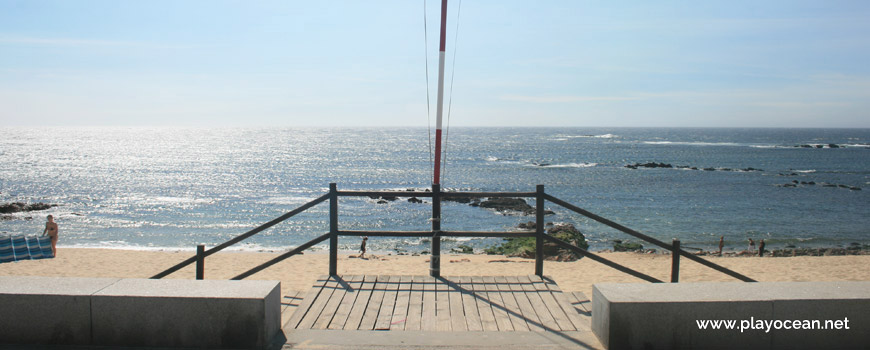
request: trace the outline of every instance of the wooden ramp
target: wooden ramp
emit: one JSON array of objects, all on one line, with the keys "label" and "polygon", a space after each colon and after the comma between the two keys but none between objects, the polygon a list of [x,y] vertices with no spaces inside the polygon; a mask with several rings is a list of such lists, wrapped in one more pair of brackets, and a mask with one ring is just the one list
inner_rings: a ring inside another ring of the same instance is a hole
[{"label": "wooden ramp", "polygon": [[415,331],[481,331],[488,332],[505,331],[526,332],[530,331],[541,332],[589,331],[589,320],[578,300],[572,293],[563,293],[551,278],[535,276],[491,276],[455,277],[354,275],[350,276],[321,276],[308,292],[289,297],[286,305],[284,329]]}]

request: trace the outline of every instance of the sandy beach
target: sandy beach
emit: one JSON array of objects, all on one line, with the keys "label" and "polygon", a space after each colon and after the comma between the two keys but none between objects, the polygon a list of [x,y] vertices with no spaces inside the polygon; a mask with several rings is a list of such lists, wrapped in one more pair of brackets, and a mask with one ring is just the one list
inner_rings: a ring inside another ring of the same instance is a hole
[{"label": "sandy beach", "polygon": [[[57,258],[0,264],[0,275],[19,276],[99,277],[147,278],[193,255],[189,250],[172,252],[101,249],[59,249]],[[870,255],[808,257],[807,256],[775,258],[743,257],[704,257],[709,260],[760,281],[870,281]],[[591,297],[592,284],[606,282],[647,283],[588,259],[572,262],[544,262],[544,274],[554,278],[563,290],[584,292]],[[525,275],[534,274],[533,260],[492,255],[449,254],[442,256],[442,276]],[[328,256],[324,253],[310,253],[292,257],[247,279],[280,280],[284,291],[307,290],[317,277],[328,273]],[[338,264],[339,274],[348,275],[369,274],[428,275],[428,256],[412,256],[378,255],[365,260],[341,253]],[[206,258],[205,277],[209,279],[228,279],[274,257],[280,253],[222,252]],[[671,257],[666,255],[627,253],[602,253],[601,256],[666,281],[670,278]],[[681,259],[680,282],[730,282],[738,280],[686,259]],[[195,275],[193,264],[169,276],[175,278],[193,279]]]}]

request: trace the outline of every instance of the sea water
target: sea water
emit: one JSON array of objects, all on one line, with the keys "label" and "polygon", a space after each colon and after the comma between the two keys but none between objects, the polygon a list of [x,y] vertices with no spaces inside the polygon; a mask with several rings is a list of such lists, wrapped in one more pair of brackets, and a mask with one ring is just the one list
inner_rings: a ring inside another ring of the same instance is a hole
[{"label": "sea water", "polygon": [[[665,241],[678,237],[684,246],[712,249],[724,235],[727,249],[745,249],[748,238],[765,239],[768,247],[831,247],[870,243],[870,129],[705,129],[683,128],[451,128],[446,135],[446,157],[442,185],[445,190],[533,192],[542,183],[547,193],[633,229]],[[60,246],[138,249],[193,249],[199,242],[211,247],[260,225],[326,193],[332,181],[342,190],[398,190],[430,188],[432,181],[432,134],[425,128],[2,128],[0,142],[0,202],[44,202],[58,205],[50,210],[12,214],[0,222],[0,233],[41,234],[46,214],[53,214],[60,227]],[[339,202],[341,230],[430,230],[431,199],[420,205],[403,199],[380,204],[375,199],[342,197]],[[325,202],[239,244],[232,249],[283,251],[328,232],[328,206]],[[444,201],[442,226],[444,230],[511,231],[520,223],[534,220],[534,216],[506,213]],[[594,250],[611,248],[615,240],[638,241],[629,236],[548,202],[555,214],[546,217],[547,222],[572,223],[582,231]],[[370,238],[370,251],[428,251],[428,240],[415,238]],[[446,239],[444,250],[464,244],[479,250],[500,242],[494,238]],[[625,165],[651,162],[672,164],[673,168],[629,168]],[[359,237],[340,238],[342,250],[357,250]]]}]

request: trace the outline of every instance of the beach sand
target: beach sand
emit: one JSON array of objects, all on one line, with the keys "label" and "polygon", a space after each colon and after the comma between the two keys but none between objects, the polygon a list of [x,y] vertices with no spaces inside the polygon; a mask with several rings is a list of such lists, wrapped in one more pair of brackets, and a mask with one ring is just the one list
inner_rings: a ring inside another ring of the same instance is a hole
[{"label": "beach sand", "polygon": [[[19,276],[148,278],[195,254],[188,251],[169,252],[104,249],[60,248],[57,258],[0,264],[0,275]],[[870,255],[855,256],[789,257],[776,258],[768,257],[704,257],[709,260],[760,281],[870,281]],[[566,291],[580,291],[591,297],[593,284],[603,282],[648,283],[585,258],[574,262],[544,262],[544,274],[550,276]],[[447,254],[442,256],[442,276],[529,275],[534,273],[534,260],[491,255]],[[292,257],[252,276],[247,279],[281,281],[283,292],[308,290],[317,277],[328,274],[328,255],[324,253],[309,253]],[[381,255],[367,259],[357,259],[346,253],[339,255],[338,272],[342,275],[429,275],[429,256],[409,256]],[[228,279],[274,257],[280,253],[221,252],[207,258],[205,264],[205,279]],[[669,255],[630,253],[600,253],[601,256],[665,281],[670,281],[671,259]],[[734,282],[736,279],[686,259],[681,259],[680,282]],[[194,263],[166,278],[194,279]]]}]

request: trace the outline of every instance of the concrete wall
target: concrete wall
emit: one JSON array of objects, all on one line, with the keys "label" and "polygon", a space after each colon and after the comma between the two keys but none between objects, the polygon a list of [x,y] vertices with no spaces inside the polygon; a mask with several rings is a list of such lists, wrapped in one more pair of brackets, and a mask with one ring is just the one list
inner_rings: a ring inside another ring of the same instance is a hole
[{"label": "concrete wall", "polygon": [[[627,284],[597,284],[593,286],[592,330],[607,349],[730,349],[734,348],[757,349],[866,349],[870,340],[870,282],[773,282],[751,283],[729,283]],[[826,320],[848,320],[849,329],[769,329],[724,330],[699,329],[696,320],[736,320],[738,328],[742,322],[758,325],[758,320],[766,321],[821,320],[822,326]]]},{"label": "concrete wall", "polygon": [[0,277],[0,344],[40,344],[175,347],[240,348],[265,348],[280,334],[280,283],[275,281],[162,280],[28,277]]}]

